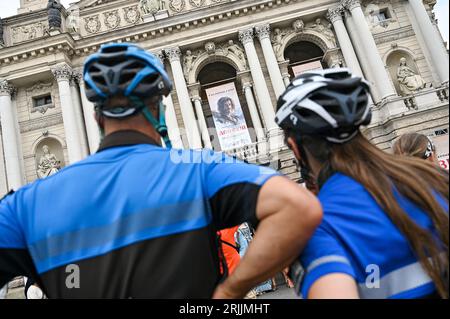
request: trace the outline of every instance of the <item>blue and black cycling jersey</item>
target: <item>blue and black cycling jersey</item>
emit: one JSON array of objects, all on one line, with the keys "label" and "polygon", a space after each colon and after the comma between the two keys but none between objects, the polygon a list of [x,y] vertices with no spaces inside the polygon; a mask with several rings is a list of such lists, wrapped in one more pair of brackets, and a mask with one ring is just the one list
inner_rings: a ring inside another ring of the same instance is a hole
[{"label": "blue and black cycling jersey", "polygon": [[[22,275],[34,278],[50,298],[209,298],[221,278],[216,231],[249,221],[256,224],[256,206],[259,190],[266,181],[277,174],[272,169],[245,164],[223,154],[205,151],[170,150],[159,147],[145,135],[131,131],[121,131],[105,137],[98,153],[64,169],[54,175],[24,187],[0,202],[0,288],[15,276]],[[79,270],[79,288],[67,287],[66,282],[73,269],[72,264]]]},{"label": "blue and black cycling jersey", "polygon": [[[319,194],[319,199],[323,207],[324,215],[323,220],[300,257],[300,262],[304,270],[303,277],[299,286],[301,295],[307,297],[311,287],[318,280],[324,276],[335,273],[346,274],[354,278],[358,285],[359,293],[361,298],[375,299],[396,298],[421,298],[435,295],[436,289],[431,279],[424,271],[405,237],[394,224],[363,185],[351,178],[340,173],[336,173],[325,183]],[[405,198],[397,194],[398,203],[403,209],[419,226],[432,232],[434,228],[431,220],[425,212]],[[448,206],[442,198],[437,198],[442,206],[448,210]]]}]

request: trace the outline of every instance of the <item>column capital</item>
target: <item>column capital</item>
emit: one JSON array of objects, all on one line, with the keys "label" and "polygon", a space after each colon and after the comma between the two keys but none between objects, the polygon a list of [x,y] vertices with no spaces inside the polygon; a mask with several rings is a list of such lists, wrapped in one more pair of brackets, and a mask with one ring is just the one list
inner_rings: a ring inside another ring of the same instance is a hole
[{"label": "column capital", "polygon": [[258,37],[260,41],[264,39],[269,38],[270,40],[270,35],[271,31],[270,26],[269,24],[263,24],[255,27],[255,30]]},{"label": "column capital", "polygon": [[164,51],[166,54],[166,55],[171,63],[176,61],[180,61],[181,55],[181,51],[179,47],[171,47],[173,48],[168,48],[164,49]]},{"label": "column capital", "polygon": [[351,11],[358,7],[361,8],[361,4],[360,0],[342,0],[341,4],[346,8]]},{"label": "column capital", "polygon": [[160,51],[156,51],[154,54],[160,61],[164,66],[164,61],[166,57],[165,58],[164,51],[162,50],[158,50]]},{"label": "column capital", "polygon": [[10,97],[14,96],[15,92],[16,92],[16,88],[9,83],[6,79],[0,79],[0,96],[10,96]]},{"label": "column capital", "polygon": [[72,79],[73,72],[72,68],[68,65],[65,63],[63,63],[51,68],[51,72],[52,72],[55,78],[58,82],[61,81],[70,81],[71,77]]},{"label": "column capital", "polygon": [[243,30],[240,30],[238,35],[239,39],[244,45],[248,43],[253,42],[254,32],[253,28],[254,27]]},{"label": "column capital", "polygon": [[80,85],[84,85],[83,70],[83,68],[75,68],[77,69],[73,69],[72,79],[78,83]]},{"label": "column capital", "polygon": [[341,5],[338,6],[333,8],[331,8],[329,9],[326,15],[326,18],[333,24],[337,21],[342,20],[342,15],[344,11],[344,7]]}]

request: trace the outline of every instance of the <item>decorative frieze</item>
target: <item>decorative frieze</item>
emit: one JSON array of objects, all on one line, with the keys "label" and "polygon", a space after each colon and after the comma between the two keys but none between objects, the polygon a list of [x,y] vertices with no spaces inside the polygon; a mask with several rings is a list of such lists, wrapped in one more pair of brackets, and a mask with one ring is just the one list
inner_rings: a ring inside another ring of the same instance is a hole
[{"label": "decorative frieze", "polygon": [[56,114],[54,114],[44,117],[40,117],[29,121],[23,122],[20,123],[20,132],[23,133],[34,131],[38,130],[47,129],[52,126],[63,124],[63,120],[61,112]]},{"label": "decorative frieze", "polygon": [[94,34],[99,32],[101,28],[101,24],[100,19],[98,15],[93,16],[83,19],[85,20],[85,30],[90,34]]},{"label": "decorative frieze", "polygon": [[11,30],[12,43],[14,44],[26,41],[37,39],[42,37],[48,33],[48,26],[49,25],[42,21],[29,25],[13,27]]},{"label": "decorative frieze", "polygon": [[123,8],[123,12],[124,20],[129,24],[135,24],[139,22],[140,20],[140,12],[137,6],[133,6],[131,7]]},{"label": "decorative frieze", "polygon": [[107,28],[110,29],[115,29],[120,26],[121,19],[119,15],[119,11],[117,10],[113,10],[115,11],[111,11],[103,13],[104,17],[104,22]]}]

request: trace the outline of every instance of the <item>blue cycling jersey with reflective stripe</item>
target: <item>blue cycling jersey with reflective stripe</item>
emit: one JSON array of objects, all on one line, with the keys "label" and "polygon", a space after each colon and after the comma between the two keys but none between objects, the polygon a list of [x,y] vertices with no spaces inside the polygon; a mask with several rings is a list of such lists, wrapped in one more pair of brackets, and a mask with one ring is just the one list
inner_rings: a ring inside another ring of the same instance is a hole
[{"label": "blue cycling jersey with reflective stripe", "polygon": [[[323,221],[308,244],[301,256],[300,260],[305,272],[300,288],[302,296],[307,297],[311,287],[317,280],[326,275],[334,273],[341,273],[350,275],[357,281],[360,297],[381,299],[388,298],[418,298],[426,296],[435,292],[435,287],[432,281],[423,270],[405,238],[363,186],[353,179],[337,172],[328,180],[320,191],[319,198],[324,210],[324,216]],[[423,211],[406,199],[397,196],[400,205],[411,218],[420,226],[431,231],[433,227],[430,219]],[[440,203],[448,210],[448,205],[439,197]]]},{"label": "blue cycling jersey with reflective stripe", "polygon": [[278,173],[270,169],[246,164],[219,153],[204,151],[166,150],[154,145],[141,144],[131,146],[109,148],[62,170],[57,174],[30,184],[0,202],[0,249],[28,249],[39,274],[75,261],[105,254],[113,250],[142,241],[203,228],[211,223],[213,218],[209,201],[216,193],[228,186],[240,183],[250,183],[261,185]]}]

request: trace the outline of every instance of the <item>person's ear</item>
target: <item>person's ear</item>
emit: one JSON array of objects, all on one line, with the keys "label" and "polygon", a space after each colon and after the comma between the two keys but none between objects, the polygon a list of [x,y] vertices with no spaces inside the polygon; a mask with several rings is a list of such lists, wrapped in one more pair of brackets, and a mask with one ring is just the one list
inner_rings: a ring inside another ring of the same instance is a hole
[{"label": "person's ear", "polygon": [[301,160],[301,157],[299,149],[295,141],[292,137],[288,137],[287,142],[287,143],[289,147],[294,153],[294,154],[297,159],[297,160]]}]

